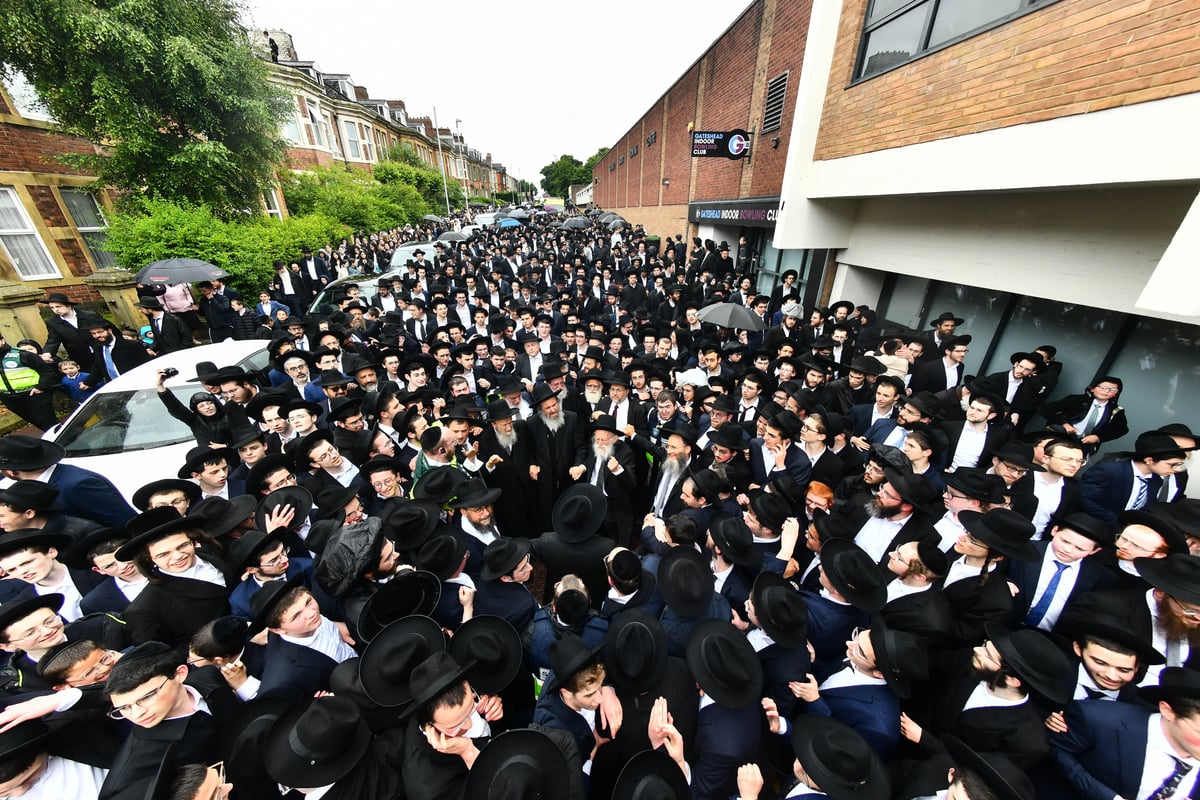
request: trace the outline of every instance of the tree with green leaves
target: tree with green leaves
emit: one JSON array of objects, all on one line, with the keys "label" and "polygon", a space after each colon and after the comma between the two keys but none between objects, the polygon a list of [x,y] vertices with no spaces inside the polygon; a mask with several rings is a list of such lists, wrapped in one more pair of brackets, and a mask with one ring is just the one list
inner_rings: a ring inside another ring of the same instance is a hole
[{"label": "tree with green leaves", "polygon": [[[565,196],[570,185],[582,182],[584,164],[576,158],[570,155],[565,155],[543,167],[540,172],[543,177],[541,181],[541,186],[550,196],[559,197]],[[591,175],[588,170],[586,181],[590,183]]]},{"label": "tree with green leaves", "polygon": [[0,69],[18,69],[36,89],[61,128],[104,147],[95,155],[62,157],[74,166],[98,177],[98,184],[124,190],[127,195],[206,205],[225,218],[260,209],[262,191],[269,185],[284,151],[278,132],[288,99],[267,81],[267,66],[253,54],[245,31],[239,26],[237,0],[5,0],[0,37]]}]

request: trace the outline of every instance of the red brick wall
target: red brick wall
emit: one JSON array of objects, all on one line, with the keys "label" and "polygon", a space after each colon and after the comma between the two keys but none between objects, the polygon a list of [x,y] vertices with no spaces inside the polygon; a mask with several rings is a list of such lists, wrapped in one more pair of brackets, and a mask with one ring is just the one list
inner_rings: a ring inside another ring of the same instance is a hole
[{"label": "red brick wall", "polygon": [[[781,127],[773,131],[761,133],[754,143],[753,165],[754,169],[749,197],[769,197],[781,194],[782,182],[797,99],[797,94],[809,25],[811,4],[804,2],[779,2],[772,34],[771,47],[766,74],[767,82],[787,71],[788,77]],[[779,147],[772,147],[773,137],[779,137]],[[761,130],[761,115],[753,124]],[[762,100],[765,106],[765,86]]]},{"label": "red brick wall", "polygon": [[1159,0],[1154,3],[1132,3],[1127,0],[1064,0],[856,85],[850,86],[867,0],[847,0],[843,8],[831,77],[820,128],[816,159],[828,159],[1127,105],[1200,91],[1200,0]]},{"label": "red brick wall", "polygon": [[42,185],[29,185],[27,188],[40,215],[48,227],[67,227],[69,223],[62,208],[55,197],[51,187]]},{"label": "red brick wall", "polygon": [[57,160],[57,156],[65,154],[91,154],[96,151],[90,143],[57,132],[7,123],[0,123],[0,171],[36,172],[75,175],[82,174]]},{"label": "red brick wall", "polygon": [[688,200],[691,165],[691,135],[688,130],[688,124],[696,119],[696,102],[700,71],[700,64],[695,64],[673,85],[667,94],[668,105],[665,121],[658,130],[658,141],[653,149],[664,147],[665,154],[660,178],[670,178],[670,187],[664,187],[662,199],[663,205],[687,204]]},{"label": "red brick wall", "polygon": [[78,240],[72,237],[54,239],[57,245],[67,263],[70,270],[75,276],[83,277],[92,274],[92,267]]}]

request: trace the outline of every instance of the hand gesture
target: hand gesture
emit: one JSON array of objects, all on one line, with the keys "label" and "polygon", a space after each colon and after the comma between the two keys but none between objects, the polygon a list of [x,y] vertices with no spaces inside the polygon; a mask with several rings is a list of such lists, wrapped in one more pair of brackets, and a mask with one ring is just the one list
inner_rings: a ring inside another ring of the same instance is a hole
[{"label": "hand gesture", "polygon": [[504,461],[502,457],[498,455],[492,455],[485,464],[487,469],[493,469]]},{"label": "hand gesture", "polygon": [[656,749],[665,743],[663,729],[668,725],[673,725],[673,718],[668,709],[667,699],[660,697],[655,700],[650,713],[647,731],[651,749]]},{"label": "hand gesture", "polygon": [[1065,721],[1065,717],[1061,711],[1055,711],[1048,716],[1044,722],[1045,727],[1053,732],[1063,734],[1067,733],[1069,729]]},{"label": "hand gesture", "polygon": [[902,736],[909,741],[919,743],[923,734],[923,728],[915,722],[905,713],[901,713],[900,722]]},{"label": "hand gesture", "polygon": [[636,431],[635,427],[631,424],[627,424],[623,429],[624,435],[628,438],[634,438]]},{"label": "hand gesture", "polygon": [[282,504],[275,507],[265,518],[265,532],[269,534],[276,530],[289,527],[295,517],[295,508],[289,504]]},{"label": "hand gesture", "polygon": [[768,727],[771,733],[778,734],[781,729],[781,721],[776,702],[773,698],[767,697],[761,698],[761,704],[768,723]]},{"label": "hand gesture", "polygon": [[611,735],[615,737],[623,722],[623,707],[613,688],[606,686],[601,689],[601,704],[599,708],[599,719],[602,727],[606,728]]},{"label": "hand gesture", "polygon": [[540,473],[540,466],[536,465],[531,465],[529,469],[530,480],[537,481]]},{"label": "hand gesture", "polygon": [[792,681],[788,683],[789,690],[798,698],[808,703],[813,702],[819,698],[819,690],[817,682],[814,676],[810,673],[807,673],[804,681]]},{"label": "hand gesture", "polygon": [[757,800],[764,783],[759,767],[753,763],[749,763],[738,767],[737,778],[738,793],[740,800]]},{"label": "hand gesture", "polygon": [[227,662],[219,666],[221,675],[230,688],[235,691],[241,687],[246,681],[248,676],[246,665],[240,661]]},{"label": "hand gesture", "polygon": [[615,474],[621,470],[620,462],[614,456],[610,456],[606,464],[607,470]]},{"label": "hand gesture", "polygon": [[464,609],[469,609],[473,608],[473,604],[476,592],[475,588],[464,586],[460,586],[458,592],[458,598],[460,603]]},{"label": "hand gesture", "polygon": [[569,476],[574,480],[578,480],[586,473],[586,467],[582,465],[577,465],[572,467],[568,470]]},{"label": "hand gesture", "polygon": [[502,700],[499,696],[493,695],[481,695],[475,710],[488,722],[493,722],[503,718],[503,705]]},{"label": "hand gesture", "polygon": [[0,733],[6,732],[24,722],[46,716],[56,711],[60,699],[56,693],[52,693],[21,702],[15,703],[0,711]]}]

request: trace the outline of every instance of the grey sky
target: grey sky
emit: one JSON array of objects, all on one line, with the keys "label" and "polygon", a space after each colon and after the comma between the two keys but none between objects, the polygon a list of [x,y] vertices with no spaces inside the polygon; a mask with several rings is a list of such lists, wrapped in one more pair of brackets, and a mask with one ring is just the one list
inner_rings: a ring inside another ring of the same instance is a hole
[{"label": "grey sky", "polygon": [[533,1],[508,3],[478,0],[432,3],[391,2],[332,3],[309,0],[248,0],[250,30],[279,29],[291,33],[300,59],[314,61],[322,71],[348,73],[375,98],[404,100],[411,115],[431,115],[436,104],[439,124],[453,129],[457,118],[466,143],[504,163],[512,174],[538,185],[541,167],[566,152],[584,161],[600,147],[610,146],[687,69],[749,4],[743,1],[693,0],[604,0],[592,3]]}]

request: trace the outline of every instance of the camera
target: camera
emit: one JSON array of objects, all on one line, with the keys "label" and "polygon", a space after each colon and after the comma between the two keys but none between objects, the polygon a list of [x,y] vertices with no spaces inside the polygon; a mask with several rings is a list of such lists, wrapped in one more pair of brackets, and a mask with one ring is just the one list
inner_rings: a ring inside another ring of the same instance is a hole
[{"label": "camera", "polygon": [[165,368],[161,371],[164,379],[169,378],[175,377],[179,374],[179,370],[175,368]]}]

